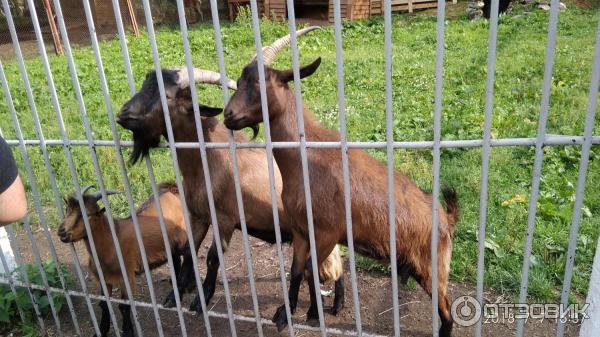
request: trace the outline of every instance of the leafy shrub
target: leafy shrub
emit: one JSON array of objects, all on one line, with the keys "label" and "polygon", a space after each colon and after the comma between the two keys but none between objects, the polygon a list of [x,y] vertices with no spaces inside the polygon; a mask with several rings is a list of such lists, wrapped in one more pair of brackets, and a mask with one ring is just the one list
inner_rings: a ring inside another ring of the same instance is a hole
[{"label": "leafy shrub", "polygon": [[[35,329],[30,328],[36,324],[36,315],[31,297],[28,290],[19,286],[14,294],[7,284],[0,284],[0,323],[0,333],[20,328],[22,334],[29,335],[34,335]],[[63,295],[58,293],[51,293],[48,295],[44,290],[31,290],[32,297],[33,296],[43,318],[47,317],[51,313],[50,300],[51,295],[55,308],[59,313],[65,303],[65,299]],[[30,284],[43,285],[42,275],[39,268],[33,264],[27,264],[14,270],[11,274],[14,280],[23,281],[22,271],[26,271]],[[50,287],[62,288],[56,261],[48,260],[42,263]],[[72,284],[72,280],[69,276],[69,270],[64,266],[59,266],[65,278],[68,287]],[[23,311],[25,322],[22,322],[19,314],[18,307]]]}]

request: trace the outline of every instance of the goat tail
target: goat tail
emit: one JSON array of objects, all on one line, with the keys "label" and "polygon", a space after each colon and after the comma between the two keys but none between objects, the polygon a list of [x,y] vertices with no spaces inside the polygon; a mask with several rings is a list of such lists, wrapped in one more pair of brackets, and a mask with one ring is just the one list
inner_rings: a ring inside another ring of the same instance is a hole
[{"label": "goat tail", "polygon": [[343,265],[342,258],[340,254],[339,245],[336,245],[328,256],[319,267],[319,276],[322,283],[330,280],[337,281],[343,274]]},{"label": "goat tail", "polygon": [[459,214],[459,208],[458,197],[456,192],[453,188],[447,187],[443,187],[442,192],[446,205],[446,209],[447,219],[449,226],[453,229],[455,224],[458,220]]}]

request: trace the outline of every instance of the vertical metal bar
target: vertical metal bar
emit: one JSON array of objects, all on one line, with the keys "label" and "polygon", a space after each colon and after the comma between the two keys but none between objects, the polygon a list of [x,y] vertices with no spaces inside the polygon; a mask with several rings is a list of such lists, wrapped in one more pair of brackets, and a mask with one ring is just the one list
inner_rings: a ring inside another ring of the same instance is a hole
[{"label": "vertical metal bar", "polygon": [[438,213],[439,184],[441,147],[440,145],[441,137],[441,124],[443,97],[443,71],[445,34],[445,0],[438,0],[437,25],[436,62],[435,102],[434,113],[434,134],[433,159],[432,220],[431,247],[431,258],[432,268],[431,283],[432,287],[431,291],[432,295],[432,328],[434,337],[438,337],[438,307],[439,303],[438,292],[438,228],[439,224]]},{"label": "vertical metal bar", "polygon": [[[3,268],[6,274],[5,275],[8,280],[9,286],[15,298],[18,298],[15,285],[13,279],[13,274],[10,270],[3,250],[1,248],[0,250],[0,258],[2,265]],[[25,323],[27,322],[24,314],[23,310],[17,301],[15,301],[15,303],[17,307],[18,312],[22,322]]]},{"label": "vertical metal bar", "polygon": [[120,9],[119,0],[112,0],[113,9],[118,32],[121,50],[125,66],[126,73],[128,81],[129,88],[132,95],[136,93],[136,89],[132,71],[131,66],[129,55],[127,42],[125,36],[125,32]]},{"label": "vertical metal bar", "polygon": [[[90,126],[80,86],[67,32],[60,3],[58,0],[54,0],[54,3],[60,30],[65,46],[65,50],[71,76],[79,106],[81,116],[83,121],[86,137],[92,158],[93,165],[97,176],[98,183],[106,211],[105,213],[108,221],[120,268],[122,274],[127,296],[129,300],[135,324],[134,325],[139,336],[144,336],[138,318],[137,310],[135,306],[134,299],[131,289],[131,285],[126,270],[119,241],[116,235],[115,226],[111,208],[107,196],[103,178],[96,153]],[[87,214],[84,213],[84,219]],[[94,256],[95,254],[95,246],[94,249]]]},{"label": "vertical metal bar", "polygon": [[[279,262],[279,269],[280,279],[282,286],[282,292],[284,299],[284,305],[288,322],[288,332],[290,337],[294,337],[294,332],[288,294],[287,282],[285,274],[285,262],[282,249],[281,234],[278,204],[278,196],[275,185],[273,158],[273,147],[271,139],[269,118],[268,117],[268,105],[262,102],[267,103],[265,78],[262,54],[262,44],[260,36],[260,30],[258,26],[258,7],[256,1],[250,1],[255,46],[259,68],[259,83],[261,99],[261,108],[262,110],[265,138],[268,170],[272,210],[276,240],[277,251]],[[226,79],[225,75],[220,27],[216,27],[217,41],[217,47],[221,72],[222,87],[226,88],[225,83]],[[216,7],[215,1],[211,0],[212,9]],[[213,19],[218,16],[213,9]]]},{"label": "vertical metal bar", "polygon": [[384,1],[384,32],[385,54],[386,63],[385,68],[385,97],[386,119],[386,142],[387,164],[388,213],[390,237],[390,262],[391,268],[393,315],[394,323],[394,334],[396,337],[400,336],[400,323],[398,283],[397,276],[397,260],[396,227],[395,195],[394,174],[394,152],[393,143],[394,139],[393,132],[393,105],[392,101],[393,97],[392,82],[392,41],[391,0]]},{"label": "vertical metal bar", "polygon": [[[581,216],[581,209],[583,205],[585,187],[593,132],[597,105],[597,100],[600,83],[600,20],[596,37],[596,44],[594,61],[592,71],[592,77],[588,99],[588,109],[585,121],[584,138],[584,144],[582,144],[579,172],[574,205],[567,257],[563,286],[561,297],[561,303],[566,307],[568,303],[576,250],[577,244],[577,238]],[[564,335],[565,325],[563,321],[558,319],[557,333],[557,337],[561,337]]]},{"label": "vertical metal bar", "polygon": [[[176,150],[174,143],[174,136],[168,108],[160,64],[160,62],[149,2],[148,0],[144,0],[143,4],[150,45],[153,53],[153,57],[161,101],[166,125],[168,141],[177,183],[179,189],[181,202],[184,207],[184,217],[188,231],[191,233],[189,214],[185,198],[185,192],[183,188]],[[230,326],[230,331],[233,337],[237,336],[228,285],[219,234],[218,225],[216,221],[216,212],[214,212],[214,202],[212,206],[209,197],[209,206],[211,213],[211,217],[215,241],[217,248],[220,267],[226,300]],[[203,312],[207,315],[204,298],[201,289],[203,288],[198,285],[199,293]],[[192,254],[194,268],[197,282],[200,279],[197,264],[197,257]],[[192,239],[190,246],[194,249],[194,243]]]},{"label": "vertical metal bar", "polygon": [[[482,164],[481,175],[480,198],[480,208],[479,213],[480,217],[478,244],[477,281],[476,295],[478,303],[483,303],[483,299],[485,256],[485,245],[487,218],[488,188],[488,177],[490,157],[490,146],[493,106],[495,73],[496,53],[498,22],[498,12],[499,0],[492,0],[491,5],[491,14],[489,22],[490,28],[488,42],[487,77],[486,86],[486,95],[484,125],[484,132],[482,150]],[[481,319],[476,322],[475,333],[475,337],[481,337],[483,320]]]},{"label": "vertical metal bar", "polygon": [[[312,202],[308,164],[304,123],[299,67],[299,53],[297,43],[295,16],[293,2],[291,6],[288,5],[288,20],[291,39],[292,60],[295,92],[295,104],[297,116],[297,120],[300,142],[300,149],[303,177],[304,190],[307,213],[307,220],[309,233],[310,251],[313,280],[317,296],[316,296],[321,335],[324,337],[327,335],[323,311],[322,297],[318,295],[320,288],[318,269],[318,263],[316,251],[316,247],[312,206]],[[260,60],[258,64],[259,70],[263,69],[262,65],[262,49],[258,58]]]},{"label": "vertical metal bar", "polygon": [[[60,131],[63,138],[63,144],[65,148],[71,174],[74,182],[78,189],[77,176],[71,155],[69,142],[62,119],[60,108],[51,72],[41,31],[35,10],[35,6],[28,0],[29,7],[32,14],[31,16],[37,40],[38,47],[46,75],[49,89],[51,96],[51,100],[53,107],[57,114],[57,119]],[[73,257],[77,275],[84,294],[87,306],[91,316],[94,328],[97,334],[100,334],[98,327],[97,321],[88,292],[84,276],[81,270],[80,262],[76,251],[73,244],[69,244],[70,252]],[[109,304],[109,311],[115,327],[116,325],[116,320],[111,306]],[[83,207],[84,217],[84,222],[88,222],[82,200],[80,200],[80,207]],[[63,216],[62,208],[58,200],[57,205],[61,219]],[[97,263],[96,259],[97,270],[101,269]],[[6,93],[10,94],[6,87]],[[10,108],[14,110],[14,105]],[[12,100],[8,100],[10,101],[12,105]]]},{"label": "vertical metal bar", "polygon": [[[159,217],[159,223],[161,224],[161,233],[162,233],[165,246],[172,285],[175,297],[176,307],[180,325],[182,336],[187,336],[187,331],[181,305],[179,290],[177,284],[174,268],[173,259],[170,253],[171,252],[170,243],[165,233],[162,229],[164,225],[164,218],[161,207],[156,198],[155,200]],[[118,32],[122,55],[128,80],[128,84],[131,95],[136,94],[136,89],[129,55],[127,42],[125,36],[125,32],[120,9],[118,0],[112,0],[114,14]],[[154,195],[158,194],[152,165],[150,157],[145,157],[151,188]],[[135,29],[137,29],[137,22],[135,25]]]},{"label": "vertical metal bar", "polygon": [[358,291],[358,284],[356,274],[356,264],[354,247],[352,214],[351,201],[351,191],[349,173],[347,135],[346,114],[344,84],[343,49],[341,17],[341,6],[339,0],[334,0],[334,15],[336,55],[337,89],[338,95],[339,117],[341,144],[342,166],[343,174],[344,196],[347,244],[352,288],[355,321],[357,336],[362,336],[362,325],[360,301]]},{"label": "vertical metal bar", "polygon": [[[15,254],[15,260],[16,260],[19,272],[28,292],[41,331],[45,332],[47,329],[43,318],[36,298],[33,294],[31,290],[31,284],[27,272],[26,267],[23,261],[19,245],[15,235],[12,226],[5,226],[12,247]],[[24,221],[28,221],[28,217],[22,220]]]},{"label": "vertical metal bar", "polygon": [[[543,145],[546,135],[546,126],[547,122],[551,90],[552,74],[554,62],[559,8],[559,0],[552,0],[551,5],[547,47],[542,96],[536,141],[535,157],[532,181],[531,194],[529,203],[528,224],[522,271],[522,275],[520,287],[519,303],[526,303],[528,291],[528,280],[530,265],[530,259],[532,252],[532,244],[535,228],[535,222],[539,192],[543,159]],[[524,332],[524,326],[525,320],[518,318],[517,323],[516,337],[522,337]]]},{"label": "vertical metal bar", "polygon": [[[256,322],[258,335],[262,337],[263,333],[259,307],[257,298],[252,259],[248,238],[247,227],[241,189],[235,142],[232,131],[229,129],[228,136],[230,157],[232,161],[234,184],[242,234],[244,250],[252,299]],[[180,24],[186,59],[187,68],[189,73],[193,75],[193,67],[191,57],[185,12],[182,0],[177,1],[179,13]],[[198,108],[197,93],[195,89],[195,79],[190,75],[190,82],[195,120],[197,129],[198,139],[202,142],[204,142],[199,109]],[[222,82],[224,105],[228,103],[228,89],[224,82]],[[224,286],[227,282],[225,265],[221,263],[221,270]],[[213,234],[219,241],[217,241],[217,248],[218,254],[222,254],[222,247],[220,247],[220,233]],[[225,63],[220,61],[220,67],[222,80],[226,79],[224,64]],[[223,60],[222,48],[217,48],[221,53],[218,55],[221,61]],[[209,173],[208,165],[202,169],[205,173]],[[212,226],[214,231],[219,228],[216,224]],[[206,155],[201,152],[201,157],[205,159]],[[227,294],[228,290],[228,285],[224,288]],[[220,29],[220,24],[217,21],[217,27]],[[215,20],[219,21],[218,14]],[[229,301],[229,294],[226,299]],[[212,195],[212,185],[210,189]]]},{"label": "vertical metal bar", "polygon": [[[100,53],[89,1],[83,1],[84,9],[88,25],[92,47],[95,55],[101,87],[103,94],[110,124],[115,147],[116,155],[124,185],[127,198],[135,235],[139,248],[147,284],[150,295],[154,316],[158,331],[160,337],[164,336],[161,320],[156,301],[156,296],[147,256],[141,232],[134,200],[133,199],[125,164],[122,154],[118,132],[116,128],[108,86]],[[166,251],[167,255],[170,255],[170,251]]]}]

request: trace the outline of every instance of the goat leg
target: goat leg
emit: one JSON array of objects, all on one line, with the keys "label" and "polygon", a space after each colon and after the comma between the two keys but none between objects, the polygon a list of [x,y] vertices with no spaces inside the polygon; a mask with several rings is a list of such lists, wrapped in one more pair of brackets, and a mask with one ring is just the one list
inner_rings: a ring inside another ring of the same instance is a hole
[{"label": "goat leg", "polygon": [[[173,262],[173,267],[176,279],[176,285],[179,292],[180,302],[186,290],[185,284],[181,282],[182,276],[182,262],[180,256],[182,255],[180,250],[173,249],[171,253],[172,258]],[[167,296],[164,302],[164,306],[168,308],[175,307],[176,305],[175,293],[173,289]]]},{"label": "goat leg", "polygon": [[317,301],[317,293],[315,285],[313,278],[312,259],[313,258],[309,258],[306,263],[305,268],[306,278],[309,286],[310,300],[310,306],[307,312],[307,321],[319,320]]},{"label": "goat leg", "polygon": [[[217,247],[215,242],[213,240],[213,243],[208,251],[206,260],[207,266],[207,271],[205,279],[203,283],[203,291],[206,305],[208,304],[212,298],[214,294],[216,285],[216,281],[220,264],[218,257]],[[196,296],[190,306],[190,310],[196,311],[198,314],[202,313],[202,307],[199,295]]]},{"label": "goat leg", "polygon": [[[447,277],[448,273],[445,269],[449,267],[448,263],[444,264],[442,262],[438,269],[438,312],[441,322],[441,326],[439,330],[439,337],[451,337],[453,325],[453,319],[451,313],[451,306],[450,301],[447,295],[447,283],[448,285]],[[414,277],[421,286],[430,297],[432,296],[431,285],[431,278],[429,274],[420,275],[415,273]]]},{"label": "goat leg", "polygon": [[[290,306],[290,310],[292,315],[294,314],[297,306],[298,297],[300,286],[304,276],[304,272],[303,269],[298,267],[300,265],[304,265],[304,263],[299,263],[296,249],[294,249],[294,257],[291,269],[291,276],[289,290],[288,295]],[[286,327],[288,323],[285,305],[281,305],[277,310],[275,314],[272,319],[272,322],[276,324],[278,331],[282,331]],[[307,256],[306,251],[303,256]]]},{"label": "goat leg", "polygon": [[101,337],[107,337],[109,332],[110,324],[108,305],[106,301],[100,301],[99,305],[102,311],[102,315],[100,324],[99,328],[101,335]]},{"label": "goat leg", "polygon": [[122,336],[125,337],[133,337],[134,335],[133,327],[131,319],[131,310],[130,305],[126,304],[119,304],[119,309],[122,315]]},{"label": "goat leg", "polygon": [[331,311],[332,315],[336,316],[344,307],[345,292],[344,283],[344,277],[342,274],[339,279],[335,281],[335,295],[332,308]]}]

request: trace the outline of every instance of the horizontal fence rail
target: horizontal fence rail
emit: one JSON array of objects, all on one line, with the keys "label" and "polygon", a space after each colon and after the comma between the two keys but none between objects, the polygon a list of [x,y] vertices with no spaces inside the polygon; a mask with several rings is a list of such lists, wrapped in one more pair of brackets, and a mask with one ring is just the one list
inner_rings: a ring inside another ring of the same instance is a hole
[{"label": "horizontal fence rail", "polygon": [[[542,142],[542,146],[561,146],[572,145],[576,146],[585,144],[587,140],[591,140],[591,145],[600,145],[600,136],[593,136],[589,137],[581,136],[570,136],[548,135]],[[489,139],[490,147],[535,146],[536,138],[504,138],[502,139]],[[481,139],[475,139],[473,140],[442,140],[439,144],[441,148],[481,148],[485,141]],[[431,141],[395,141],[390,144],[395,149],[428,149],[433,148],[435,142]],[[349,149],[384,149],[388,146],[386,142],[366,142],[348,141],[346,144]],[[115,147],[115,142],[110,140],[94,140],[91,144],[85,140],[70,140],[69,146],[87,146],[90,144],[96,146],[111,147]],[[338,149],[342,148],[342,142],[316,142],[306,141],[306,148]],[[46,140],[42,141],[33,139],[24,140],[24,144],[28,146],[39,146],[43,143],[48,146],[65,146],[62,140]],[[272,148],[300,148],[300,142],[271,142]],[[254,143],[235,143],[236,148],[267,148],[267,143]],[[202,143],[194,142],[174,142],[174,148],[199,148]],[[204,146],[208,149],[229,149],[229,143],[208,142]],[[121,146],[126,147],[133,147],[133,141],[120,141]],[[18,141],[8,139],[7,144],[14,146],[18,145]],[[157,147],[168,148],[170,145],[166,143],[159,143]]]},{"label": "horizontal fence rail", "polygon": [[[19,271],[0,275],[0,285],[5,285],[15,297],[22,288],[31,301],[36,321],[44,334],[51,326],[58,336],[85,335],[83,324],[89,318],[95,335],[101,335],[108,323],[116,336],[122,336],[121,323],[130,312],[136,336],[168,336],[161,312],[176,314],[181,337],[199,333],[214,336],[247,336],[247,331],[239,331],[240,322],[254,324],[257,336],[269,335],[276,325],[261,307],[262,296],[272,295],[285,311],[289,337],[296,337],[297,329],[325,337],[329,335],[379,337],[380,335],[367,331],[361,299],[370,294],[360,293],[354,235],[357,225],[352,204],[353,183],[349,149],[385,149],[392,322],[389,333],[397,337],[406,334],[402,323],[398,276],[397,215],[406,210],[397,209],[394,154],[396,150],[432,150],[432,200],[437,201],[443,192],[440,185],[442,149],[481,149],[481,166],[477,243],[473,242],[477,252],[475,296],[479,303],[484,303],[484,276],[488,213],[491,148],[535,147],[522,270],[520,276],[519,303],[527,303],[545,147],[570,146],[581,148],[560,303],[568,304],[591,152],[594,146],[600,145],[600,136],[594,135],[600,68],[600,22],[597,34],[583,135],[556,135],[547,132],[559,21],[559,0],[551,0],[542,86],[536,137],[495,138],[492,135],[497,48],[499,0],[491,0],[482,139],[442,140],[444,65],[446,55],[446,0],[437,0],[432,140],[400,141],[394,138],[394,119],[398,117],[393,102],[404,97],[394,97],[392,0],[384,0],[383,9],[383,48],[380,52],[385,55],[385,141],[348,141],[342,10],[348,10],[346,1],[332,0],[336,69],[337,107],[339,112],[339,141],[310,141],[305,124],[295,1],[281,1],[289,27],[294,98],[298,134],[293,136],[297,141],[272,141],[272,126],[267,102],[270,83],[265,68],[267,42],[262,40],[260,11],[265,2],[249,0],[251,28],[257,64],[264,142],[238,142],[230,129],[227,142],[205,142],[205,127],[194,76],[189,76],[196,136],[199,142],[182,142],[177,140],[177,124],[172,122],[174,111],[168,111],[172,97],[161,71],[162,66],[150,0],[141,0],[153,66],[165,124],[165,141],[156,145],[160,148],[167,148],[183,214],[195,292],[201,313],[184,307],[177,273],[180,257],[169,254],[174,248],[168,237],[166,210],[161,205],[154,164],[148,156],[144,159],[167,258],[168,283],[174,289],[174,308],[160,304],[135,203],[131,180],[122,149],[134,147],[134,142],[123,140],[117,127],[107,70],[115,66],[103,58],[90,1],[82,1],[101,96],[112,139],[95,139],[80,79],[87,66],[78,63],[70,41],[60,0],[52,0],[85,139],[70,139],[34,1],[27,0],[51,104],[61,139],[47,139],[48,132],[40,118],[36,90],[24,59],[9,0],[1,1],[37,139],[25,136],[20,128],[24,117],[17,112],[5,71],[6,61],[0,61],[0,79],[16,139],[7,139],[8,145],[19,150],[35,212],[22,221],[27,242],[25,247],[12,226],[7,226]],[[328,326],[321,291],[317,251],[320,209],[313,202],[312,188],[319,177],[311,175],[310,156],[315,150],[340,150],[341,176],[340,193],[343,193],[343,216],[336,219],[346,230],[344,241],[348,248],[353,329]],[[286,264],[274,150],[298,149],[298,169],[302,176],[304,204],[297,206],[306,209],[307,265],[301,267],[313,271],[306,280],[315,293],[314,302],[319,325],[298,324],[292,317],[296,310],[289,265]],[[265,149],[277,264],[276,286],[271,290],[281,294],[281,300],[273,294],[259,294],[250,237],[254,229],[248,226],[254,205],[244,204],[245,180],[239,159],[244,155],[240,149]],[[99,293],[91,293],[76,247],[72,242],[67,247],[75,268],[76,284],[69,287],[62,265],[67,258],[58,255],[38,181],[47,177],[52,190],[52,207],[57,209],[59,222],[66,221],[58,181],[71,180],[91,250],[90,265],[98,271]],[[77,147],[88,150],[123,282],[118,283],[121,299],[113,296],[111,281],[105,275],[73,152]],[[204,193],[224,297],[224,310],[213,310],[204,292],[206,281],[201,274],[198,250],[208,242],[197,242],[194,231],[198,224],[195,193]],[[225,259],[231,235],[223,235],[229,224],[223,219],[222,206],[227,200],[235,205],[237,219],[234,222],[241,232],[244,265],[251,309],[238,313],[234,309],[236,299],[231,284],[240,281],[232,279]],[[130,216],[136,244],[124,247],[119,239],[119,220],[112,208],[98,148],[113,148]],[[431,335],[439,336],[438,307],[444,307],[445,298],[438,292],[438,244],[441,227],[449,226],[441,222],[438,202],[431,202],[431,284],[421,285],[431,293]],[[218,1],[209,0],[223,107],[231,101]],[[138,92],[119,0],[111,0],[127,84],[131,97]],[[206,155],[212,150],[228,150],[234,194],[223,197],[215,183],[220,173],[212,169]],[[190,75],[200,65],[193,65],[185,1],[175,0],[186,69]],[[150,301],[141,300],[127,271],[126,256],[131,250],[139,250],[141,259],[140,272]],[[60,287],[50,285],[32,218],[37,217],[45,242],[56,265]],[[202,191],[187,190],[189,176],[180,168],[194,164],[203,174],[193,179],[203,180],[206,189]],[[51,161],[58,155],[50,152],[57,147],[64,150],[64,159],[68,166],[69,177],[59,177]],[[30,281],[24,256],[33,256],[34,267],[41,276],[41,284]],[[35,172],[29,150],[39,148],[45,172]],[[201,161],[192,163],[181,161],[182,150],[197,150]],[[64,296],[69,315],[61,314],[53,294]],[[50,308],[51,320],[43,314],[39,294],[45,294]],[[516,320],[515,336],[527,336],[525,320]],[[565,336],[565,322],[556,322],[556,337]],[[482,319],[473,328],[477,337],[485,336]],[[3,270],[9,270],[9,258],[0,250]],[[227,322],[227,332],[215,328],[216,319]],[[101,320],[92,301],[105,304]],[[25,324],[25,309],[18,304],[16,310]],[[192,327],[189,317],[202,321],[202,327]],[[141,325],[144,314],[155,323],[148,326]],[[600,334],[591,327],[581,337]],[[595,266],[600,261],[600,252],[596,251]],[[115,304],[123,315],[115,313]]]}]

